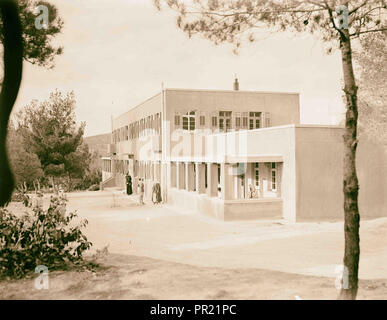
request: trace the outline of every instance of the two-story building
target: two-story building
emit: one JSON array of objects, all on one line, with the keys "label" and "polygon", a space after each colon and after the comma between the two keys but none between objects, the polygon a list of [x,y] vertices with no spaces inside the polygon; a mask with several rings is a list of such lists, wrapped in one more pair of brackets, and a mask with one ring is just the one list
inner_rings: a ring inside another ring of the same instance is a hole
[{"label": "two-story building", "polygon": [[[138,180],[143,179],[145,183],[145,198],[150,199],[152,187],[155,182],[160,182],[163,201],[186,210],[195,211],[225,220],[271,218],[284,218],[289,221],[305,219],[324,219],[339,218],[343,217],[342,168],[343,128],[336,126],[300,125],[299,93],[289,93],[239,91],[237,81],[233,91],[166,89],[137,106],[130,109],[124,114],[112,120],[112,142],[110,146],[110,156],[103,158],[103,178],[102,187],[116,186],[125,188],[125,173],[131,175],[135,193]],[[387,202],[382,195],[387,189],[385,158],[368,142],[360,146],[359,178],[361,187],[360,198],[360,209],[364,209],[366,216],[380,216],[386,214]],[[363,190],[362,185],[369,185],[368,189]],[[370,158],[377,153],[377,159]],[[376,171],[380,174],[371,176]]]}]

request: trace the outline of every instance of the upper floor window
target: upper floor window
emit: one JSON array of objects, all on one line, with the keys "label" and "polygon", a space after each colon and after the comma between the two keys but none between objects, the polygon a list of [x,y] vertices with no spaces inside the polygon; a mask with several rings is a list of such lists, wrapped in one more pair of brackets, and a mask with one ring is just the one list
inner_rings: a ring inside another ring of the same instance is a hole
[{"label": "upper floor window", "polygon": [[205,116],[204,115],[200,115],[200,126],[205,126]]},{"label": "upper floor window", "polygon": [[231,128],[231,118],[232,112],[230,111],[219,111],[219,130],[222,131],[229,131]]},{"label": "upper floor window", "polygon": [[192,131],[195,130],[195,111],[191,111],[182,117],[183,119],[183,130],[188,130]]},{"label": "upper floor window", "polygon": [[261,113],[259,112],[249,112],[249,128],[250,130],[255,129],[257,129],[261,127]]},{"label": "upper floor window", "polygon": [[174,122],[175,126],[180,126],[180,115],[176,114],[175,113]]}]

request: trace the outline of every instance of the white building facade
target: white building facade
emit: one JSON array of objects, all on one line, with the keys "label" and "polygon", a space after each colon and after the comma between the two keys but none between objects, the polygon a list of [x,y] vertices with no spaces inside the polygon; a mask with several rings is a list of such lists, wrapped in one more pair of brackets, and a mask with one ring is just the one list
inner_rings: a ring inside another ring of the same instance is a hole
[{"label": "white building facade", "polygon": [[[331,126],[312,126],[300,125],[299,94],[266,92],[165,89],[158,94],[120,116],[112,120],[112,140],[109,157],[104,158],[102,167],[103,177],[102,187],[125,187],[125,177],[127,173],[132,177],[134,193],[139,179],[143,179],[145,183],[145,198],[150,200],[153,183],[160,182],[163,201],[181,208],[225,220],[232,220],[284,218],[293,222],[304,219],[342,218],[342,128]],[[364,199],[360,203],[372,217],[385,214],[386,200],[380,200],[379,193],[360,194]],[[380,187],[387,189],[387,179],[379,179]],[[367,157],[363,157],[364,167],[367,168]],[[369,179],[366,173],[364,181]],[[375,207],[375,198],[378,203]]]}]

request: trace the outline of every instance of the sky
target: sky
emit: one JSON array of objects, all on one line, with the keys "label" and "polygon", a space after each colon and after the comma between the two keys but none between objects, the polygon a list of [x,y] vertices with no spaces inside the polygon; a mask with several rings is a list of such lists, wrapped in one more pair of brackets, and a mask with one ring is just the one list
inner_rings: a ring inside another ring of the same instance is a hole
[{"label": "sky", "polygon": [[48,70],[25,62],[22,85],[15,106],[15,111],[19,110],[35,99],[42,101],[48,98],[50,93],[56,89],[66,92],[74,91],[77,103],[76,108],[77,122],[86,121],[85,136],[111,132],[111,116],[117,116],[160,91],[162,82],[166,88],[209,89],[232,90],[235,73],[239,80],[241,90],[293,92],[300,92],[301,124],[338,124],[343,118],[341,57],[338,51],[330,55],[325,54],[325,47],[319,39],[306,34],[296,34],[282,33],[243,45],[238,55],[234,54],[230,45],[215,45],[205,39],[198,37],[190,39],[176,25],[175,13],[168,9],[158,11],[153,5],[152,0],[50,0],[56,6],[64,22],[63,31],[54,41],[64,47],[64,54],[55,58],[55,68]]}]

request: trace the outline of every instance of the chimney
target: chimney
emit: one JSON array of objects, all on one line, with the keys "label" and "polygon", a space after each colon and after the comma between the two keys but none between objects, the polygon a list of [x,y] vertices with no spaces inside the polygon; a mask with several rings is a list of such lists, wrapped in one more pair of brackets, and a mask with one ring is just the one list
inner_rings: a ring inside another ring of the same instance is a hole
[{"label": "chimney", "polygon": [[233,84],[234,90],[234,91],[238,91],[239,89],[239,83],[237,78],[235,76],[234,86]]}]

